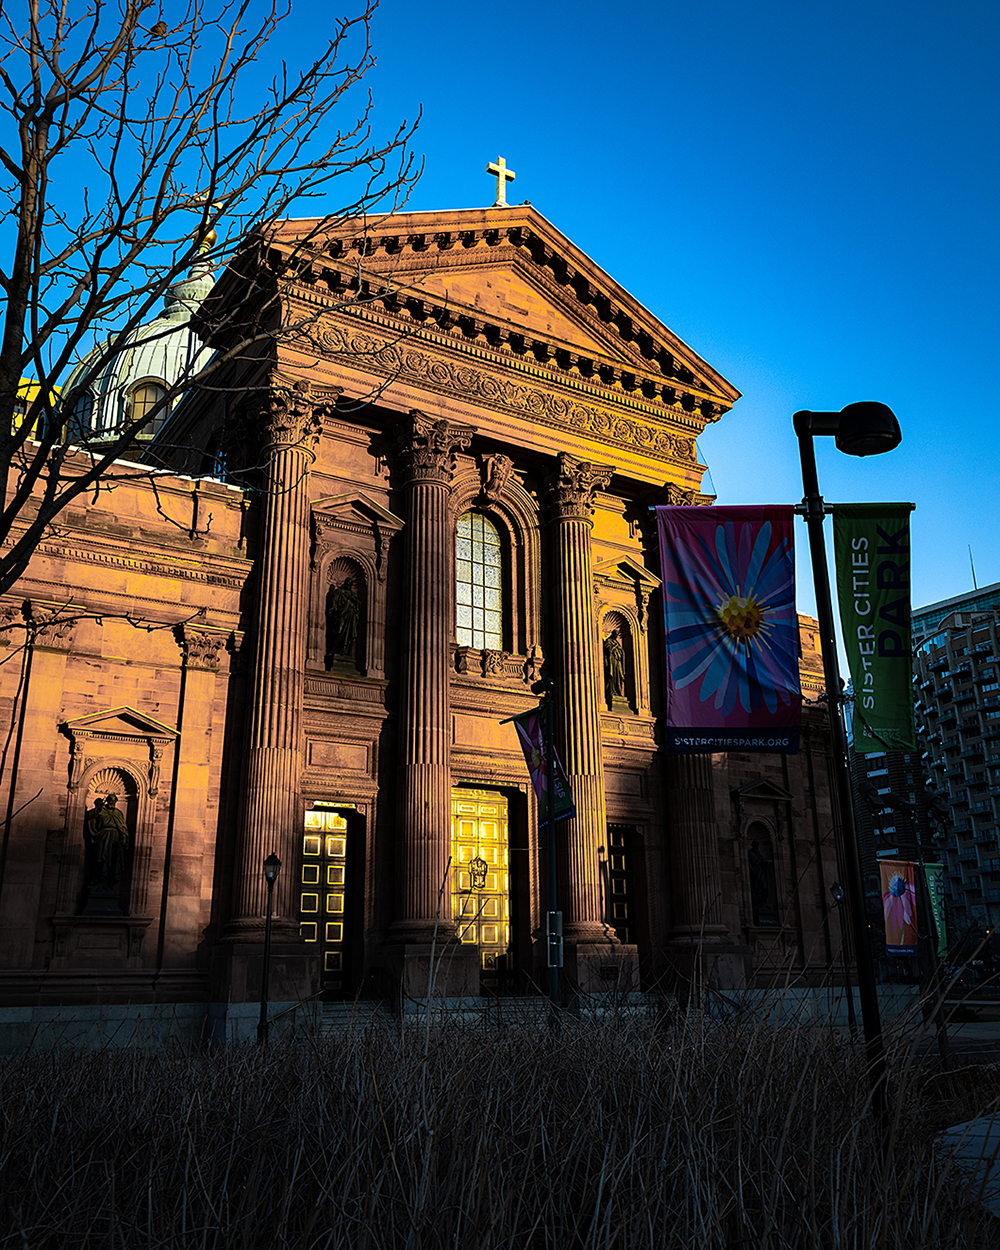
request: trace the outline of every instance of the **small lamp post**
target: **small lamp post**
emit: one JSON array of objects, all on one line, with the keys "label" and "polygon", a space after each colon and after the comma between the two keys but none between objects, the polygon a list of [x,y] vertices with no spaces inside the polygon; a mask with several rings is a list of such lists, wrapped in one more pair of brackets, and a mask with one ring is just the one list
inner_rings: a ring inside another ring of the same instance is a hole
[{"label": "small lamp post", "polygon": [[841,948],[844,982],[845,987],[849,1027],[852,1039],[856,1038],[857,1032],[857,1024],[853,998],[853,988],[851,980],[847,948],[847,928],[842,907],[845,897],[845,892],[840,883],[835,881],[830,888],[835,906],[838,910],[840,921],[842,943]]},{"label": "small lamp post", "polygon": [[556,823],[555,806],[554,681],[550,678],[544,678],[532,685],[531,692],[541,697],[540,710],[544,710],[547,793],[548,797],[547,816],[549,904],[546,916],[546,943],[551,1009],[550,1022],[555,1029],[559,1024],[558,1009],[560,1005],[559,970],[563,965],[562,916],[558,906]]},{"label": "small lamp post", "polygon": [[[902,439],[899,424],[891,409],[877,401],[850,404],[839,412],[796,411],[792,425],[798,438],[804,491],[803,503],[798,511],[804,515],[807,525],[821,639],[826,691],[839,693],[841,686],[823,528],[825,505],[819,490],[813,441],[816,435],[834,437],[839,451],[860,457],[892,451]],[[887,1142],[890,1124],[886,1084],[886,1066],[876,985],[865,919],[864,890],[848,766],[847,743],[837,699],[830,698],[828,704],[838,802],[841,814],[850,920],[856,955],[859,993],[874,1111],[883,1142]]]},{"label": "small lamp post", "polygon": [[263,870],[267,888],[267,902],[259,1020],[257,1030],[258,1043],[265,1044],[268,1039],[268,1020],[267,1016],[271,929],[272,904],[274,887],[281,867],[281,861],[273,851],[264,861]]}]

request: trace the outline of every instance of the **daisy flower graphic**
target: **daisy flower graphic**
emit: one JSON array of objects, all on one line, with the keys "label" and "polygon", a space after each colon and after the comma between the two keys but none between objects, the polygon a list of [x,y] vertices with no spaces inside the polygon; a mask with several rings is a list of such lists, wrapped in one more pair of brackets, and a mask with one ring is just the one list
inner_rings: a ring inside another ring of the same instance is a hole
[{"label": "daisy flower graphic", "polygon": [[912,922],[916,912],[914,883],[908,881],[900,875],[893,875],[890,880],[888,889],[883,896],[884,914],[890,930],[902,932]]},{"label": "daisy flower graphic", "polygon": [[746,714],[765,708],[772,714],[780,701],[786,705],[799,693],[794,628],[794,571],[788,538],[773,542],[771,522],[755,523],[729,520],[715,526],[714,548],[703,534],[696,535],[694,548],[685,550],[683,558],[686,582],[668,582],[666,589],[667,639],[674,685],[679,690],[696,684],[699,702],[711,702],[725,719],[738,707]]}]

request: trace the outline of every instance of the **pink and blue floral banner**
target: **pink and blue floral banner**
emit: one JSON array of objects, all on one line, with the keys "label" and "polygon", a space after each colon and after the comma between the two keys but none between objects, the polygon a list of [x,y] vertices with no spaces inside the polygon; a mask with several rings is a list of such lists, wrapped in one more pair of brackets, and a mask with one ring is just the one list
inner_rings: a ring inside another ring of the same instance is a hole
[{"label": "pink and blue floral banner", "polygon": [[886,954],[892,956],[918,954],[918,932],[916,898],[915,865],[911,862],[883,860],[878,861],[883,895],[883,906],[885,921]]},{"label": "pink and blue floral banner", "polygon": [[666,750],[677,753],[725,751],[794,753],[798,750],[801,700],[794,587],[793,510],[790,506],[720,507],[665,506],[657,508],[666,642]]}]

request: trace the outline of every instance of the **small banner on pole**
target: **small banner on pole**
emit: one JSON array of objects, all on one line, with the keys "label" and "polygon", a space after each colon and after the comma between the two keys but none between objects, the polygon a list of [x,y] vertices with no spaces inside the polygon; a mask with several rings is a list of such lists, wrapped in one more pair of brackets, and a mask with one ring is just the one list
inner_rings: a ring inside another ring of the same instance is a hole
[{"label": "small banner on pole", "polygon": [[[545,721],[542,712],[536,708],[512,718],[523,752],[538,803],[539,820],[544,825],[548,818],[549,792],[548,788],[545,741]],[[575,817],[576,811],[569,785],[558,754],[554,752],[554,820],[559,821]]]},{"label": "small banner on pole", "polygon": [[912,686],[909,514],[914,506],[908,503],[834,505],[834,538],[839,605],[843,637],[855,693],[853,727],[855,749],[861,753],[880,751],[911,751],[916,749]]},{"label": "small banner on pole", "polygon": [[944,871],[942,863],[924,864],[924,871],[937,939],[937,955],[943,959],[947,958],[947,941],[945,921],[944,882]]},{"label": "small banner on pole", "polygon": [[891,956],[914,955],[918,953],[918,938],[915,877],[915,864],[910,862],[879,860],[885,922],[886,953]]},{"label": "small banner on pole", "polygon": [[666,506],[657,508],[665,626],[666,674],[665,749],[676,754],[725,751],[794,753],[798,750],[801,699],[794,589],[793,508],[785,506],[723,507]]}]

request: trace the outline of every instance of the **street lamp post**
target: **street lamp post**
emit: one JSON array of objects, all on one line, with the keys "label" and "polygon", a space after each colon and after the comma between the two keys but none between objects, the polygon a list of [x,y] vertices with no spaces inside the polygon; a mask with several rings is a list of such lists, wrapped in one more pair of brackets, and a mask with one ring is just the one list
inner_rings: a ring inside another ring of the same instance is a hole
[{"label": "street lamp post", "polygon": [[267,1016],[269,971],[271,936],[271,924],[273,891],[281,866],[281,860],[272,852],[264,861],[263,869],[267,888],[267,901],[260,1004],[260,1013],[257,1031],[258,1042],[264,1045],[267,1041],[269,1024]]},{"label": "street lamp post", "polygon": [[559,970],[563,962],[562,933],[562,918],[558,904],[555,795],[554,700],[554,683],[551,678],[543,678],[531,687],[533,693],[541,696],[541,706],[545,715],[545,743],[547,790],[547,824],[549,904],[546,917],[546,955],[549,979],[549,996],[551,1003],[551,1018],[553,1026],[558,1026],[558,1009],[560,1005]]},{"label": "street lamp post", "polygon": [[[813,440],[815,436],[834,436],[838,449],[850,455],[864,456],[892,451],[902,439],[896,417],[886,405],[871,401],[847,405],[841,412],[798,411],[792,418],[799,445],[804,494],[800,511],[807,523],[827,692],[840,692],[841,684],[823,529],[825,506],[819,491]],[[838,802],[842,821],[849,913],[857,960],[860,1001],[873,1106],[883,1143],[887,1142],[890,1122],[886,1085],[886,1065],[876,985],[865,918],[864,892],[848,765],[846,736],[835,697],[829,699],[828,704]]]},{"label": "street lamp post", "polygon": [[853,998],[853,988],[851,980],[847,948],[847,928],[842,907],[845,897],[845,890],[836,880],[829,888],[839,915],[842,941],[841,948],[844,981],[846,996],[848,1020],[851,1037],[856,1041],[857,1031],[857,1024]]}]

